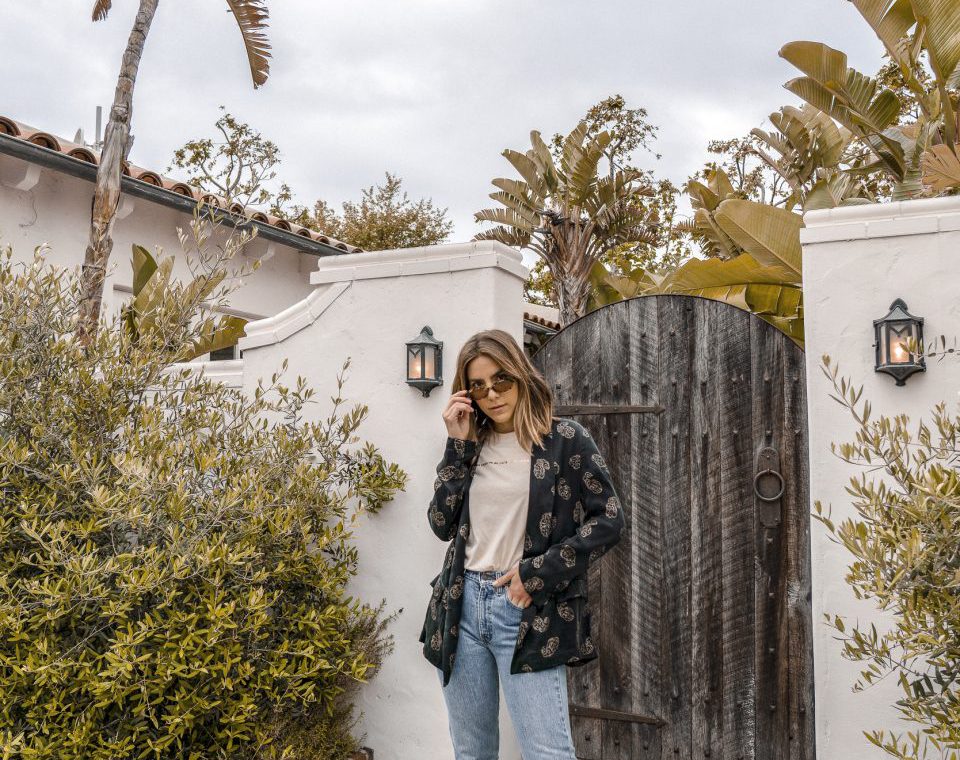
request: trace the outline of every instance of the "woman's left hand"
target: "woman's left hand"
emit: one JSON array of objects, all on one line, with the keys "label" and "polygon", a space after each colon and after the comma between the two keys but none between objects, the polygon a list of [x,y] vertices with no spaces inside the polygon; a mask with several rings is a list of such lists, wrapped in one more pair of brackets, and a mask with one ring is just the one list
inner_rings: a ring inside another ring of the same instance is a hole
[{"label": "woman's left hand", "polygon": [[499,578],[494,581],[493,586],[498,587],[510,583],[506,592],[510,601],[516,606],[523,608],[527,607],[532,602],[532,598],[526,591],[519,575],[519,561],[516,565]]}]

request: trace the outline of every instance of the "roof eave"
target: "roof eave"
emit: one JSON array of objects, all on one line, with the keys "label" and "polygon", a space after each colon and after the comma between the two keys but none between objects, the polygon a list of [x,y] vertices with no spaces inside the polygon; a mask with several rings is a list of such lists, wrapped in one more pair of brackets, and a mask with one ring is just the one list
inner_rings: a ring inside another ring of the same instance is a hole
[{"label": "roof eave", "polygon": [[524,319],[523,322],[524,326],[528,331],[536,333],[552,335],[557,333],[558,330],[529,319]]},{"label": "roof eave", "polygon": [[[4,154],[94,183],[98,169],[97,165],[0,132],[0,154]],[[202,203],[205,214],[218,221],[240,229],[257,228],[257,237],[317,256],[341,255],[346,252],[337,248],[244,216],[238,216],[224,209]],[[198,202],[173,191],[126,176],[121,176],[121,190],[130,196],[144,199],[191,215]]]}]

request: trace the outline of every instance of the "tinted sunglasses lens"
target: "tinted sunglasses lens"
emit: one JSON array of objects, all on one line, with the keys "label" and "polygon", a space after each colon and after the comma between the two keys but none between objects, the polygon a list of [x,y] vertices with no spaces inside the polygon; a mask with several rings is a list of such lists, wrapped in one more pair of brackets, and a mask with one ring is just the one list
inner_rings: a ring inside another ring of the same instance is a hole
[{"label": "tinted sunglasses lens", "polygon": [[[504,378],[496,382],[491,386],[498,394],[503,393],[511,389],[514,384],[513,378]],[[469,389],[468,394],[473,400],[478,401],[484,398],[488,395],[489,391],[487,387],[483,386]]]}]

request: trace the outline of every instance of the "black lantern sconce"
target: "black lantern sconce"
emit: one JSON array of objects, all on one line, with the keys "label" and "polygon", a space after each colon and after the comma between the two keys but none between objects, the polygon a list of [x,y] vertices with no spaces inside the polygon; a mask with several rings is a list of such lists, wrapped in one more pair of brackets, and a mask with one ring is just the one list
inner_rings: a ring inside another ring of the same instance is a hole
[{"label": "black lantern sconce", "polygon": [[407,383],[419,389],[424,397],[428,397],[432,389],[443,384],[442,373],[442,342],[434,339],[432,329],[428,326],[424,326],[417,337],[406,343],[406,349]]},{"label": "black lantern sconce", "polygon": [[895,378],[898,386],[904,385],[906,378],[916,372],[925,371],[926,367],[923,357],[909,351],[907,342],[911,339],[917,347],[922,346],[924,319],[910,314],[904,301],[898,298],[891,305],[889,313],[881,319],[874,320],[876,357],[875,362],[875,371],[889,374]]}]

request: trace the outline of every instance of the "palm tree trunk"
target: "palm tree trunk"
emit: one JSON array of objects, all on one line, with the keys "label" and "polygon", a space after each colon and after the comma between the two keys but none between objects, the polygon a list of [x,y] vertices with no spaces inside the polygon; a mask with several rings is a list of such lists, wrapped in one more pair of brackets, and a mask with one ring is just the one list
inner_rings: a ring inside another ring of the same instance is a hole
[{"label": "palm tree trunk", "polygon": [[565,222],[554,226],[552,231],[555,255],[557,260],[557,271],[553,272],[555,287],[555,296],[559,310],[560,324],[565,327],[577,319],[585,315],[592,289],[590,274],[594,259],[590,250],[590,241],[592,225],[589,230],[577,223]]},{"label": "palm tree trunk", "polygon": [[120,198],[121,170],[129,150],[133,95],[140,60],[146,40],[159,0],[142,0],[125,50],[110,115],[105,131],[95,187],[89,239],[81,274],[81,293],[77,329],[77,336],[82,345],[88,346],[96,336],[99,324],[106,268],[113,247],[112,228]]}]

